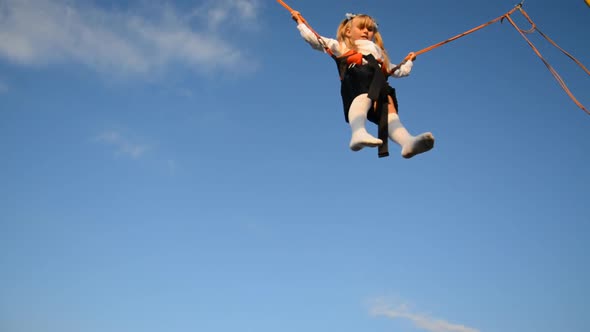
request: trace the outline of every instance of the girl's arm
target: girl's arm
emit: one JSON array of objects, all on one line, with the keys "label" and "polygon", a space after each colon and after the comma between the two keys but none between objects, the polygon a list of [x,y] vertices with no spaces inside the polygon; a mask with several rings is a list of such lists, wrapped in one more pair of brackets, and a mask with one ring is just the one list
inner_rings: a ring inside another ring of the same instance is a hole
[{"label": "girl's arm", "polygon": [[314,49],[325,52],[325,46],[333,53],[337,56],[341,54],[339,43],[337,40],[320,36],[318,37],[303,21],[299,12],[292,12],[292,18],[298,23],[297,28],[305,41]]},{"label": "girl's arm", "polygon": [[[340,55],[339,45],[338,41],[333,39],[320,36],[319,39],[305,24],[301,23],[297,27],[305,41],[314,49],[321,51],[325,51],[324,45],[329,48],[335,55]],[[324,46],[320,41],[320,37],[322,41]]]}]

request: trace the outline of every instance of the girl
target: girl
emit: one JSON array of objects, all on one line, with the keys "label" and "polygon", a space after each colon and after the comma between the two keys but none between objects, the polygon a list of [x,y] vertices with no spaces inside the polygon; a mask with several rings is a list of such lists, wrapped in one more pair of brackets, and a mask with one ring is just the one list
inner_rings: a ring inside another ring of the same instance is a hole
[{"label": "girl", "polygon": [[[388,155],[387,150],[387,136],[401,147],[401,154],[405,159],[430,150],[434,145],[434,136],[429,132],[413,137],[404,127],[400,121],[397,110],[397,102],[394,89],[387,83],[387,76],[399,78],[408,76],[414,64],[411,59],[398,66],[390,63],[388,56],[383,46],[383,42],[375,20],[368,15],[360,14],[346,14],[346,18],[340,23],[337,32],[337,40],[323,37],[316,34],[308,27],[299,12],[293,10],[292,17],[297,23],[297,27],[305,41],[309,43],[314,49],[330,53],[337,63],[339,69],[341,81],[341,92],[346,122],[350,125],[352,134],[349,146],[351,150],[358,151],[365,147],[384,147],[385,151],[379,153],[380,157]],[[376,138],[367,132],[365,125],[367,119],[379,125],[380,138]]]}]

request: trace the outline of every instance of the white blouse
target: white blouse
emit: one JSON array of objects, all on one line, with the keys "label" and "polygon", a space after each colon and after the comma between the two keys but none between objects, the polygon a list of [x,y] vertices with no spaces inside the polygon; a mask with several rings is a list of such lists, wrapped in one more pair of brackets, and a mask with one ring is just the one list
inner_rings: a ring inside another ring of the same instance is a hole
[{"label": "white blouse", "polygon": [[[340,43],[334,39],[321,36],[320,37],[324,45],[322,45],[315,34],[311,31],[307,25],[302,23],[296,26],[304,40],[314,49],[319,51],[326,52],[324,44],[335,56],[340,56],[346,53],[349,49],[344,43]],[[361,40],[363,39],[354,41],[357,47],[357,51],[365,55],[371,54],[378,60],[383,60],[383,50],[371,40]],[[412,61],[407,61],[402,67],[394,72],[393,76],[398,78],[401,77],[408,76],[413,64]],[[397,64],[390,63],[388,70],[392,70]],[[366,60],[362,59],[364,63]]]}]

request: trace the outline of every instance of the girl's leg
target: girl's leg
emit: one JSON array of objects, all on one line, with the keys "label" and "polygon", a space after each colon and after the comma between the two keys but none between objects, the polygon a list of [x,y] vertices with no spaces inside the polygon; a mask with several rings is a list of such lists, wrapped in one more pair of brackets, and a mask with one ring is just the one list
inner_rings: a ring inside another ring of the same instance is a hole
[{"label": "girl's leg", "polygon": [[428,151],[434,147],[434,137],[430,132],[424,133],[417,136],[412,136],[404,127],[400,120],[392,100],[391,96],[389,96],[388,113],[388,131],[390,139],[402,147],[401,153],[404,158],[410,158],[418,154]]},{"label": "girl's leg", "polygon": [[372,100],[368,98],[368,94],[361,94],[354,99],[348,112],[348,118],[352,133],[350,144],[350,149],[354,151],[358,151],[365,147],[373,147],[380,146],[383,142],[382,140],[374,137],[366,131],[367,114],[372,105]]}]

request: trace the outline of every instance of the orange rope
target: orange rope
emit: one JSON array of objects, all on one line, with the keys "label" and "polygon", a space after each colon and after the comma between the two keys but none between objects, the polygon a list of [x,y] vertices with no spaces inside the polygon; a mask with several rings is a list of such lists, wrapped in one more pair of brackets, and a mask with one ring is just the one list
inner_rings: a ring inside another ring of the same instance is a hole
[{"label": "orange rope", "polygon": [[576,63],[579,66],[589,75],[590,75],[590,71],[579,61],[575,58],[569,53],[556,44],[556,43],[543,33],[537,27],[536,31],[554,46]]},{"label": "orange rope", "polygon": [[294,10],[288,5],[283,1],[281,0],[277,0],[277,2],[278,2],[290,12],[294,12]]},{"label": "orange rope", "polygon": [[[527,31],[520,29],[509,15],[506,15],[506,18],[511,24],[521,35],[533,50],[535,53],[542,61],[555,78],[561,87],[577,106],[589,115],[590,115],[590,111],[583,106],[576,98],[567,86],[565,82],[558,73],[548,62],[541,54],[532,42],[526,37],[525,33],[529,33],[533,31],[527,29]],[[588,73],[588,71],[581,63],[559,47],[555,43],[551,43],[561,50],[578,64]],[[521,7],[518,8],[524,16],[532,23],[531,19]],[[533,30],[537,30],[533,23]],[[541,35],[545,37],[545,35],[541,33]],[[548,41],[549,39],[546,37]]]},{"label": "orange rope", "polygon": [[488,26],[501,20],[508,15],[512,14],[513,12],[517,10],[517,6],[511,10],[511,11],[488,22],[455,36],[448,39],[439,43],[432,45],[416,52],[413,52],[415,56],[425,53],[443,45],[465,36],[470,34],[483,28]]},{"label": "orange rope", "polygon": [[[421,54],[425,53],[450,42],[465,36],[504,19],[507,19],[526,41],[543,62],[569,97],[573,100],[576,105],[585,112],[590,115],[590,111],[583,106],[575,97],[569,89],[562,78],[557,72],[544,58],[538,50],[526,36],[525,34],[536,31],[553,45],[560,50],[582,68],[586,73],[590,75],[590,71],[580,62],[567,52],[560,47],[547,36],[540,31],[527,13],[522,8],[522,3],[505,14],[497,18],[451,38],[418,51],[409,53],[404,60],[412,59]],[[514,13],[518,9],[531,25],[530,30],[524,30],[518,27],[512,19],[510,15]]]},{"label": "orange rope", "polygon": [[283,1],[281,0],[277,0],[277,2],[290,12],[292,16],[297,16],[317,38],[320,45],[324,48],[325,52],[331,56],[333,56],[333,52],[330,49],[325,43],[321,36],[310,26],[300,13],[299,13],[293,9]]},{"label": "orange rope", "polygon": [[532,25],[532,29],[526,30],[521,29],[513,24],[516,29],[520,32],[525,33],[531,33],[536,31],[549,42],[572,60],[579,66],[590,76],[590,71],[579,61],[566,51],[558,45],[538,28],[526,12],[522,8],[519,8],[521,13],[528,21]]}]

